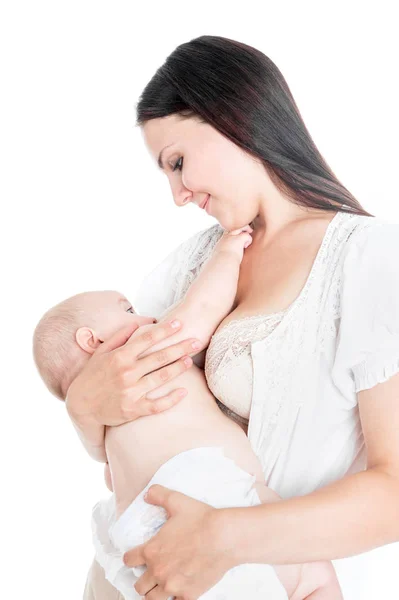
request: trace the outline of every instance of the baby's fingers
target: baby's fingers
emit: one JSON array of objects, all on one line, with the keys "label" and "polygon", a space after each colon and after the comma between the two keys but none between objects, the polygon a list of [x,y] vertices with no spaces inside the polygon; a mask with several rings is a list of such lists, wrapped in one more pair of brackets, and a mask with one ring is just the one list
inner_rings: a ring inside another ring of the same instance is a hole
[{"label": "baby's fingers", "polygon": [[245,249],[251,245],[253,240],[251,239],[253,238],[249,238],[245,243],[244,245],[244,249]]},{"label": "baby's fingers", "polygon": [[251,226],[247,225],[247,226],[234,230],[229,232],[229,235],[237,235],[243,232],[247,232],[249,233],[253,232],[253,228]]}]

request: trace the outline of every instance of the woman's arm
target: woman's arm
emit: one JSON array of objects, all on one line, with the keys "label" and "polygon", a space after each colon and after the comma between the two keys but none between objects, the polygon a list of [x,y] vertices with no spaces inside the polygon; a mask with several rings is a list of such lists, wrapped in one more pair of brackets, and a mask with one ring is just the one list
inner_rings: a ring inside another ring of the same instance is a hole
[{"label": "woman's arm", "polygon": [[216,509],[182,494],[159,485],[150,486],[145,499],[151,504],[164,507],[168,515],[168,521],[151,540],[128,551],[124,556],[124,562],[129,568],[146,564],[147,570],[134,587],[149,591],[157,584],[163,594],[179,597],[184,593],[195,599],[211,588],[230,568],[244,563],[296,564],[341,558],[367,551],[399,540],[399,453],[398,442],[399,420],[399,373],[384,383],[359,393],[359,404],[368,460],[368,470],[347,477],[305,496],[253,507]]},{"label": "woman's arm", "polygon": [[245,509],[223,509],[222,521],[230,524],[229,528],[220,527],[238,538],[234,542],[237,563],[250,562],[285,564],[346,557],[368,551],[376,547],[399,541],[399,373],[387,381],[358,394],[359,408],[367,453],[367,470],[346,477],[305,496],[284,500],[278,503]]}]

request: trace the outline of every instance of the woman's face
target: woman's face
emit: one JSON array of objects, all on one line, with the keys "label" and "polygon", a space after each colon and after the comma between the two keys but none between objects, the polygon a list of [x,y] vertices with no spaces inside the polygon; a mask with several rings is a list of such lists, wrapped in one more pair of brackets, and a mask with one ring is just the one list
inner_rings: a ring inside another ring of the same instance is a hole
[{"label": "woman's face", "polygon": [[210,194],[210,198],[207,205],[207,212],[219,221],[222,227],[227,230],[233,230],[248,224],[258,215],[261,200],[260,191],[265,187],[265,180],[269,178],[263,165],[225,137],[210,125],[194,117],[182,119],[177,115],[150,120],[142,128],[145,143],[156,163],[161,155],[162,170],[168,179],[176,206],[182,206],[192,202],[200,206]]}]

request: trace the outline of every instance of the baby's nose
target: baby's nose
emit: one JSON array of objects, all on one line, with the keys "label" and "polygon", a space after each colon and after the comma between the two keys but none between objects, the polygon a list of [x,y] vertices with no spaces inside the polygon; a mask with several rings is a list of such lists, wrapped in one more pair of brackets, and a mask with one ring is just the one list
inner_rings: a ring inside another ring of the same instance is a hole
[{"label": "baby's nose", "polygon": [[142,317],[141,321],[141,325],[148,324],[152,324],[157,322],[157,320],[153,317]]}]

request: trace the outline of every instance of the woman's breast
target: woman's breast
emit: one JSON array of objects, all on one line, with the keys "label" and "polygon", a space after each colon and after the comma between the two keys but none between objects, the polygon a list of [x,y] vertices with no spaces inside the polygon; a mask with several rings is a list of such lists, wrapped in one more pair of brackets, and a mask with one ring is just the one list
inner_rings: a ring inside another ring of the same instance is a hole
[{"label": "woman's breast", "polygon": [[210,340],[205,359],[205,374],[208,386],[213,395],[228,409],[228,416],[234,417],[234,413],[243,420],[248,421],[251,408],[253,379],[253,369],[251,351],[251,343],[264,339],[278,326],[284,316],[285,310],[271,315],[254,315],[229,321],[226,325],[220,326]]}]

